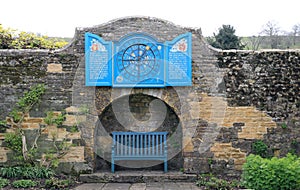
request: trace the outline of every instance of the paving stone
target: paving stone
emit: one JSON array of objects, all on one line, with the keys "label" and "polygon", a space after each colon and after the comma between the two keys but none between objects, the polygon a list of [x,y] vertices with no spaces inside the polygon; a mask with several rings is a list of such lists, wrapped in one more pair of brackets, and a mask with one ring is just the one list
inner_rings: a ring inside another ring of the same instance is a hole
[{"label": "paving stone", "polygon": [[127,183],[136,183],[165,182],[193,182],[198,179],[196,174],[183,174],[180,172],[169,172],[165,173],[161,171],[154,171],[148,172],[142,171],[126,172],[122,171],[118,171],[114,173],[109,172],[105,172],[89,174],[81,174],[80,177],[80,181],[86,183],[96,183],[100,181],[104,181],[114,183],[112,182]]},{"label": "paving stone", "polygon": [[201,190],[201,188],[196,186],[195,183],[189,182],[178,182],[180,183],[172,182],[152,182],[148,183],[131,183],[133,184],[127,183],[89,183],[83,184],[75,188],[74,190]]},{"label": "paving stone", "polygon": [[131,185],[130,183],[108,183],[101,189],[104,190],[129,190],[129,189]]},{"label": "paving stone", "polygon": [[75,190],[102,190],[102,189],[105,185],[105,183],[85,183],[87,184],[83,184],[75,188]]},{"label": "paving stone", "polygon": [[[180,186],[177,184],[173,182],[167,182],[169,183],[164,183],[163,185],[163,189],[166,190],[181,190]],[[190,189],[185,189],[188,190]]]},{"label": "paving stone", "polygon": [[146,183],[135,183],[130,186],[130,190],[146,190]]},{"label": "paving stone", "polygon": [[147,183],[146,186],[146,190],[159,190],[163,189],[163,184],[161,183],[154,182],[150,183]]},{"label": "paving stone", "polygon": [[182,182],[184,183],[176,183],[176,186],[177,184],[180,188],[181,189],[189,190],[192,189],[200,189],[194,184],[196,183],[186,183]]}]

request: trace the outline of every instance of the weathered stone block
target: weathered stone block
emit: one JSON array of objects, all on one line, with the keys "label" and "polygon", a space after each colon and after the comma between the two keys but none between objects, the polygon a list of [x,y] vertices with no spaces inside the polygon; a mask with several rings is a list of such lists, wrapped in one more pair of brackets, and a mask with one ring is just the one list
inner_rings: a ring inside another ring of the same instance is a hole
[{"label": "weathered stone block", "polygon": [[68,107],[65,109],[66,113],[70,114],[70,113],[74,114],[79,112],[79,108],[78,108],[74,106],[69,106],[71,107]]},{"label": "weathered stone block", "polygon": [[22,123],[21,126],[23,129],[39,129],[40,127],[39,123]]},{"label": "weathered stone block", "polygon": [[24,118],[24,122],[27,123],[43,123],[44,121],[44,119],[42,118],[36,118],[30,117],[28,118]]},{"label": "weathered stone block", "polygon": [[47,67],[47,72],[52,73],[62,73],[63,71],[63,69],[62,64],[56,64],[52,63],[54,64],[48,64]]},{"label": "weathered stone block", "polygon": [[66,118],[64,122],[63,121],[63,125],[72,126],[77,124],[77,117],[74,115],[66,115],[65,118]]},{"label": "weathered stone block", "polygon": [[3,163],[7,162],[8,161],[7,157],[7,153],[12,151],[8,148],[4,147],[0,147],[0,162]]},{"label": "weathered stone block", "polygon": [[83,162],[85,161],[84,156],[84,147],[82,146],[78,146],[76,147],[70,147],[70,149],[66,152],[68,153],[63,156],[63,157],[58,160],[61,162]]}]

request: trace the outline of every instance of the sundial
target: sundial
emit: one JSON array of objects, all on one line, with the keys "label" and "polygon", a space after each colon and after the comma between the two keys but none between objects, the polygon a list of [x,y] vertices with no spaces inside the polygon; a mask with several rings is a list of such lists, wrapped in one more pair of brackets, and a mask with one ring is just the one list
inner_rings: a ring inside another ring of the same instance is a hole
[{"label": "sundial", "polygon": [[[159,72],[159,67],[162,66],[158,63],[161,61],[161,56],[156,46],[154,45],[137,43],[135,44],[128,46],[130,47],[125,47],[122,51],[118,52],[117,59],[117,66],[118,70],[125,78],[131,80],[129,81],[137,82],[149,79],[155,77],[157,72]],[[118,81],[122,82],[123,79],[120,75],[117,79]]]}]

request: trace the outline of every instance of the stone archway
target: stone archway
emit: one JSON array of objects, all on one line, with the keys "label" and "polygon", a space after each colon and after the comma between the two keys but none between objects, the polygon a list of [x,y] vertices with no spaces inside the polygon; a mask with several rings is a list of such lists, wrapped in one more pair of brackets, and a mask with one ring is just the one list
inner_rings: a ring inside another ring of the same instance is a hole
[{"label": "stone archway", "polygon": [[[73,97],[74,105],[79,108],[83,107],[83,108],[87,107],[88,112],[84,116],[80,114],[76,116],[76,120],[80,123],[79,127],[82,133],[82,141],[84,144],[84,157],[89,167],[95,172],[99,166],[104,169],[109,169],[109,163],[103,159],[100,164],[97,155],[110,161],[111,151],[111,138],[106,130],[99,131],[99,126],[102,125],[101,129],[105,129],[99,119],[99,116],[106,111],[112,102],[118,102],[118,99],[137,94],[142,94],[161,101],[169,109],[173,110],[179,120],[180,128],[182,131],[182,138],[180,138],[180,143],[182,147],[182,157],[178,163],[182,163],[183,161],[182,167],[175,166],[176,169],[188,168],[192,159],[186,159],[194,151],[191,144],[192,138],[196,131],[199,120],[199,97],[193,87],[178,87],[156,88],[121,88],[99,87],[91,88],[82,87],[83,83],[81,83],[74,87],[74,93]],[[97,138],[101,137],[101,144],[96,146]],[[82,77],[83,69],[79,73]],[[84,88],[84,93],[81,93],[83,89]],[[172,168],[172,164],[168,165]]]},{"label": "stone archway", "polygon": [[[136,93],[134,94],[126,95],[116,99],[109,104],[102,112],[99,116],[98,122],[96,123],[95,134],[95,151],[96,155],[95,164],[96,170],[109,170],[110,166],[110,162],[111,142],[112,140],[110,135],[112,131],[137,131],[141,132],[158,131],[168,131],[168,148],[169,162],[168,160],[169,170],[178,170],[183,167],[182,146],[182,129],[179,117],[171,107],[159,98],[141,93]],[[138,169],[161,170],[163,165],[159,162],[149,161],[123,161],[119,163],[119,170],[126,169]]]}]

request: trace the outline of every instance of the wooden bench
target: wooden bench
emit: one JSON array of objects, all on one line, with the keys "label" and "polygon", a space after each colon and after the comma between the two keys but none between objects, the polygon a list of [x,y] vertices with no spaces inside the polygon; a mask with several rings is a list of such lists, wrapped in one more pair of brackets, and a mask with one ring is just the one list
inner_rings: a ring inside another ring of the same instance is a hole
[{"label": "wooden bench", "polygon": [[112,132],[113,140],[112,149],[111,166],[111,170],[113,174],[115,171],[115,161],[122,160],[162,160],[164,163],[164,172],[167,172],[167,141],[166,143],[167,136],[167,132]]}]

